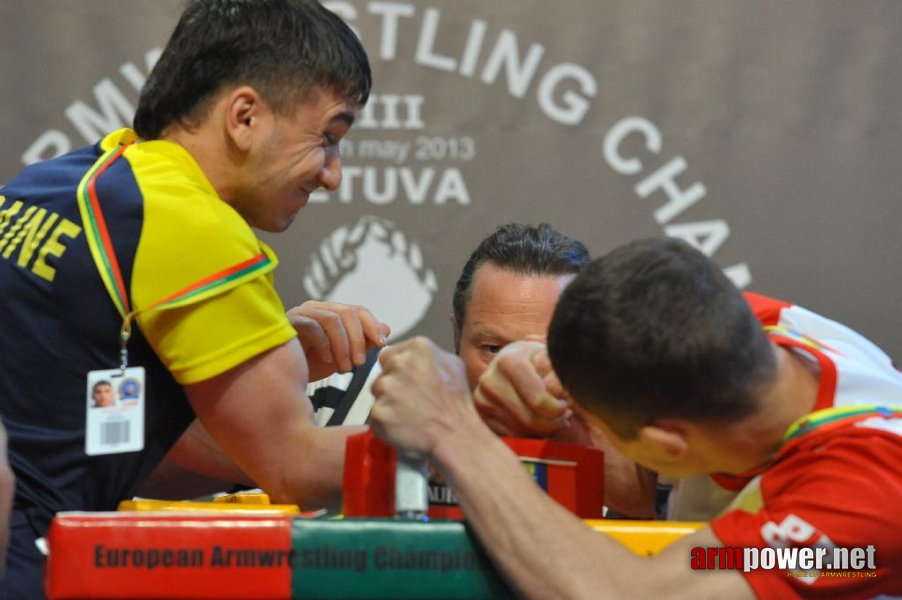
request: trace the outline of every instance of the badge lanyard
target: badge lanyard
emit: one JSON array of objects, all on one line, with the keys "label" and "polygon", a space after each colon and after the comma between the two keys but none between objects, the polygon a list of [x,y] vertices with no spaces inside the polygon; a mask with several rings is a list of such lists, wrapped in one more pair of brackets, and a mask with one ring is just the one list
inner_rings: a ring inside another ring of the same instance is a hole
[{"label": "badge lanyard", "polygon": [[86,236],[92,256],[105,286],[123,321],[119,336],[120,352],[120,368],[124,370],[128,365],[127,343],[131,334],[131,320],[140,312],[171,307],[186,304],[200,296],[240,278],[244,278],[266,270],[271,263],[271,258],[261,251],[258,255],[203,278],[184,288],[141,309],[132,310],[124,281],[97,194],[96,179],[125,152],[132,141],[104,154],[87,173],[80,184],[77,195],[79,207],[85,227]]},{"label": "badge lanyard", "polygon": [[902,418],[902,408],[890,406],[870,405],[852,405],[854,406],[837,407],[819,410],[794,421],[784,435],[783,443],[785,444],[816,429],[828,429],[832,427],[844,426],[856,422],[876,417],[889,418]]},{"label": "badge lanyard", "polygon": [[120,361],[119,369],[94,370],[88,372],[85,450],[88,455],[110,454],[143,450],[145,374],[143,367],[129,367],[128,344],[131,334],[131,323],[139,312],[185,305],[210,296],[239,279],[252,279],[271,268],[272,259],[264,252],[205,277],[172,294],[139,309],[132,307],[122,273],[97,194],[96,183],[99,176],[123,154],[131,142],[102,155],[83,178],[78,187],[77,200],[91,254],[106,289],[123,320],[119,333]]}]

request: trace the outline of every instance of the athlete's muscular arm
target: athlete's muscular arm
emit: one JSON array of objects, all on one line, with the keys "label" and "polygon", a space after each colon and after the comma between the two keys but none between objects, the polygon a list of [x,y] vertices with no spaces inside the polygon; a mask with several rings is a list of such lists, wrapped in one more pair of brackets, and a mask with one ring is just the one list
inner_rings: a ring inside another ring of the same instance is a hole
[{"label": "athlete's muscular arm", "polygon": [[[388,325],[379,321],[365,307],[338,303],[309,301],[288,311],[287,316],[297,332],[309,367],[317,369],[319,378],[338,370],[349,370],[355,364],[363,364],[367,350],[383,346],[389,331]],[[214,440],[199,421],[195,420],[169,452],[166,458],[139,491],[141,495],[175,498],[198,496],[228,489],[235,483],[257,485]]]},{"label": "athlete's muscular arm", "polygon": [[163,460],[137,491],[138,496],[158,498],[176,499],[193,498],[231,490],[236,483],[251,486],[257,485],[219,446],[196,418],[182,435]]},{"label": "athlete's muscular arm", "polygon": [[461,361],[420,337],[383,351],[380,359],[385,371],[372,387],[377,399],[371,414],[372,427],[378,435],[395,446],[429,456],[454,489],[467,518],[494,561],[523,598],[620,598],[624,597],[753,598],[751,590],[737,571],[693,572],[690,568],[690,548],[719,545],[716,538],[708,527],[680,541],[658,556],[650,559],[636,556],[614,541],[590,529],[536,486],[521,466],[516,456],[491,432],[475,412]]},{"label": "athlete's muscular arm", "polygon": [[307,379],[307,365],[298,339],[293,339],[211,379],[186,386],[188,397],[198,418],[213,439],[258,486],[268,493],[274,502],[287,502],[299,504],[305,509],[324,507],[335,509],[340,507],[345,440],[349,435],[363,431],[362,427],[319,428],[312,421],[313,408],[305,394]]}]

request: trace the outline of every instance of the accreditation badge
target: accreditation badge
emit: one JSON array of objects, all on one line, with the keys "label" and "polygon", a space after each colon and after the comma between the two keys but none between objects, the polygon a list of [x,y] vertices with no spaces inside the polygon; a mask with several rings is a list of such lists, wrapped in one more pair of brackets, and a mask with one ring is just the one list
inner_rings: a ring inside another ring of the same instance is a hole
[{"label": "accreditation badge", "polygon": [[95,370],[88,373],[86,393],[86,411],[85,450],[87,455],[115,454],[142,450],[144,446],[145,382],[145,371],[143,367],[130,367],[122,369]]}]

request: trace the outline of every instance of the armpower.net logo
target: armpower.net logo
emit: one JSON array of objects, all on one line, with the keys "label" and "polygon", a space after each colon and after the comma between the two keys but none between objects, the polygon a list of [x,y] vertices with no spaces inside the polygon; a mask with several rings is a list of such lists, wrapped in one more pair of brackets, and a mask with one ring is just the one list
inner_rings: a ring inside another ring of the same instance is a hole
[{"label": "armpower.net logo", "polygon": [[838,547],[825,535],[796,515],[788,515],[779,525],[772,522],[766,523],[760,530],[769,547],[693,547],[690,553],[690,567],[694,570],[740,570],[746,573],[761,570],[783,570],[787,576],[795,577],[811,585],[819,578],[872,578],[877,576],[876,546],[870,544],[862,547]]},{"label": "armpower.net logo", "polygon": [[728,569],[749,572],[756,570],[784,570],[791,574],[810,575],[814,572],[820,572],[820,576],[837,577],[871,577],[876,575],[875,549],[872,544],[865,547],[839,548],[807,547],[770,548],[738,547],[696,547],[691,550],[691,569],[696,570]]}]

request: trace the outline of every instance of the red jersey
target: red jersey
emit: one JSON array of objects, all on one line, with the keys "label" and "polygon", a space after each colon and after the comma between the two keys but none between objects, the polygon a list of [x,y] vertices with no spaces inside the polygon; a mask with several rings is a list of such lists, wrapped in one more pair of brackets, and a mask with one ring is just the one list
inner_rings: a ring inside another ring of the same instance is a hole
[{"label": "red jersey", "polygon": [[[811,571],[753,570],[744,574],[757,595],[762,598],[827,597],[850,599],[902,595],[902,528],[899,512],[902,507],[902,376],[883,352],[856,332],[802,308],[749,293],[746,298],[776,344],[809,354],[820,364],[820,386],[814,412],[795,424],[773,462],[741,490],[724,514],[710,522],[714,532],[725,547],[773,547],[858,548],[873,547],[874,568],[854,570],[831,568]],[[715,478],[720,484],[736,485],[738,478]]]}]

